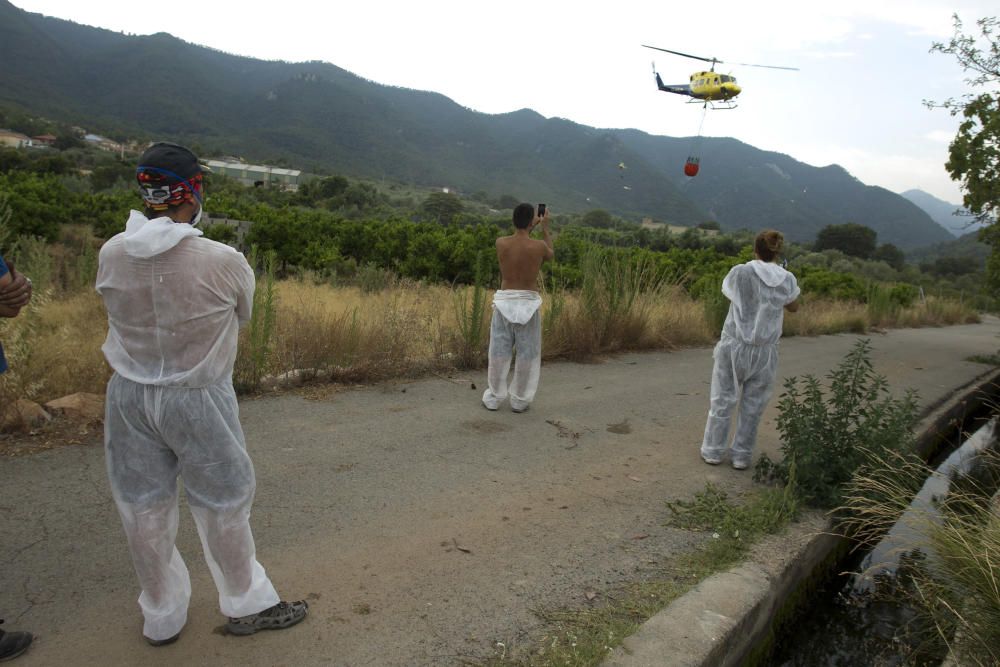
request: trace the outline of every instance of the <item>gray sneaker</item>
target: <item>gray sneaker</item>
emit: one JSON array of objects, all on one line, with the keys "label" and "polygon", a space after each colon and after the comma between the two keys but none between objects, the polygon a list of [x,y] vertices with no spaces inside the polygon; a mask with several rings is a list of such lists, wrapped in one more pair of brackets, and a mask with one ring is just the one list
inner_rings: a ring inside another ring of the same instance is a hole
[{"label": "gray sneaker", "polygon": [[154,640],[148,637],[143,636],[147,643],[152,646],[157,647],[163,646],[171,644],[175,642],[179,639],[180,634],[179,632],[171,637],[165,639],[159,640]]},{"label": "gray sneaker", "polygon": [[231,617],[226,625],[227,632],[236,635],[249,635],[261,630],[288,628],[302,621],[307,614],[308,605],[306,601],[287,602],[283,601],[271,607],[254,614],[236,618]]},{"label": "gray sneaker", "polygon": [[[11,660],[19,656],[26,651],[31,644],[34,636],[29,632],[19,631],[12,632],[0,630],[0,661]],[[0,619],[0,623],[4,622]]]}]

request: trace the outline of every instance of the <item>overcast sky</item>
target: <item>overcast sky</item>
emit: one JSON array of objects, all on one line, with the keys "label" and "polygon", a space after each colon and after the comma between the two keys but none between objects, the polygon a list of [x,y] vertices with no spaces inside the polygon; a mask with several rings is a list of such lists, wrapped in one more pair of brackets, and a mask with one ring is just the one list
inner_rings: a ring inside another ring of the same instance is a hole
[{"label": "overcast sky", "polygon": [[735,75],[744,90],[736,110],[709,112],[704,124],[704,135],[733,137],[765,150],[777,151],[813,165],[840,164],[864,182],[899,192],[916,187],[955,204],[961,201],[960,190],[943,168],[958,121],[943,110],[929,110],[921,103],[966,93],[965,76],[951,56],[928,53],[933,41],[946,41],[952,34],[952,14],[957,12],[970,33],[979,17],[998,14],[996,0],[841,0],[821,3],[785,0],[752,3],[727,0],[703,3],[617,1],[606,3],[510,0],[488,3],[463,0],[312,2],[301,0],[261,3],[244,0],[215,0],[183,5],[144,4],[119,0],[12,0],[22,9],[127,33],[168,32],[187,41],[241,55],[290,61],[324,60],[378,83],[439,92],[473,110],[496,114],[522,108],[596,127],[637,128],[653,134],[685,137],[697,133],[702,107],[684,104],[686,98],[657,91],[650,68],[654,60],[666,83],[684,83],[703,63],[641,48],[644,43],[725,61],[799,67],[793,72],[720,64],[716,70]]}]

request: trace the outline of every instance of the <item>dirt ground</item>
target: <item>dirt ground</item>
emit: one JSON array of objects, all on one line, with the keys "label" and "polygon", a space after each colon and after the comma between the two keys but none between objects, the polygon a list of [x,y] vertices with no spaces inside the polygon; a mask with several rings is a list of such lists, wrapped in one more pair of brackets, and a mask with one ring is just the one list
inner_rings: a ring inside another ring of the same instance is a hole
[{"label": "dirt ground", "polygon": [[[735,493],[752,486],[751,473],[704,465],[697,454],[706,415],[711,350],[624,355],[598,364],[546,364],[537,400],[528,413],[488,412],[479,404],[486,373],[468,373],[362,388],[312,388],[242,401],[242,418],[259,485],[252,520],[259,558],[284,598],[310,600],[310,617],[296,628],[248,637],[224,636],[215,592],[190,518],[183,512],[178,547],[189,565],[194,590],[188,623],[177,644],[155,649],[142,642],[137,585],[107,485],[99,433],[93,426],[66,426],[24,439],[0,441],[0,481],[4,539],[0,543],[0,613],[8,628],[34,631],[37,643],[15,664],[32,665],[456,665],[490,656],[501,641],[508,652],[523,649],[542,629],[534,610],[599,603],[604,593],[694,546],[699,536],[665,526],[667,500],[692,497],[710,480]],[[990,317],[980,325],[896,331],[873,338],[875,364],[897,390],[916,388],[924,404],[934,403],[990,369],[965,360],[969,355],[994,353],[1000,345],[1000,321]],[[785,339],[781,345],[780,375],[824,374],[849,351],[856,335]],[[774,400],[760,429],[758,451],[777,452]]]}]

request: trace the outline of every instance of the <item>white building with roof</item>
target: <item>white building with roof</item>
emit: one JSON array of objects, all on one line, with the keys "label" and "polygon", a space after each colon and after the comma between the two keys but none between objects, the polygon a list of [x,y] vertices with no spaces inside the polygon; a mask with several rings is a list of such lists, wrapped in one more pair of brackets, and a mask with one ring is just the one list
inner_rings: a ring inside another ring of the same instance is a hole
[{"label": "white building with roof", "polygon": [[238,161],[210,159],[204,162],[214,173],[221,174],[239,181],[245,185],[252,186],[278,187],[289,190],[297,190],[300,183],[302,172],[298,170],[275,167],[267,165],[256,165]]},{"label": "white building with roof", "polygon": [[16,148],[28,147],[32,146],[32,139],[24,134],[4,129],[0,129],[0,145],[13,147]]}]

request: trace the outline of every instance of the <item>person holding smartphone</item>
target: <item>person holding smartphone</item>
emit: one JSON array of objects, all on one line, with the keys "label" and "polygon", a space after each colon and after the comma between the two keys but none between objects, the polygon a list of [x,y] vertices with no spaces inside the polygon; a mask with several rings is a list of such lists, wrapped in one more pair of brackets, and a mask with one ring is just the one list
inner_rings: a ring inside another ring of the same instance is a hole
[{"label": "person holding smartphone", "polygon": [[[512,411],[520,413],[528,409],[534,398],[539,383],[541,359],[541,326],[540,309],[542,301],[537,289],[539,272],[543,263],[554,258],[554,249],[549,227],[549,213],[545,204],[539,204],[538,209],[528,203],[520,203],[513,211],[514,230],[511,235],[497,238],[496,248],[502,281],[500,290],[494,294],[489,346],[487,387],[482,398],[482,403],[488,410],[497,410],[504,400],[509,399]],[[542,240],[532,239],[530,233],[540,223],[542,227]],[[512,358],[514,362],[513,377],[508,381]]]}]

